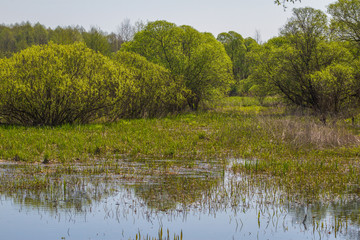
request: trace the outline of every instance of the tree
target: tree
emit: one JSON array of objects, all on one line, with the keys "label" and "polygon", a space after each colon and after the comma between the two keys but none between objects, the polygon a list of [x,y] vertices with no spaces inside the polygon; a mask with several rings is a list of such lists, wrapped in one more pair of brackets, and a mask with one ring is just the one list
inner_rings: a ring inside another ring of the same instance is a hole
[{"label": "tree", "polygon": [[343,114],[347,114],[346,111],[354,106],[355,98],[358,91],[358,83],[355,72],[355,68],[352,64],[352,56],[348,50],[342,43],[329,41],[326,15],[320,11],[310,8],[294,9],[293,16],[282,30],[282,39],[278,39],[270,44],[265,45],[258,53],[257,62],[258,67],[254,71],[254,76],[275,87],[282,96],[291,103],[298,106],[311,109],[314,113],[318,114],[321,120],[325,123],[328,116]]},{"label": "tree", "polygon": [[335,3],[329,5],[328,10],[329,14],[331,14],[333,18],[332,17],[331,25],[335,33],[339,38],[340,40],[349,41],[354,43],[360,48],[360,0],[340,0]]},{"label": "tree", "polygon": [[69,27],[61,28],[63,27],[58,27],[54,30],[49,30],[49,35],[50,41],[51,41],[58,44],[72,44],[76,42],[81,42],[83,41],[83,37],[81,33],[85,31],[83,28],[79,27],[73,27],[67,26]]},{"label": "tree", "polygon": [[249,93],[249,94],[258,98],[260,103],[262,103],[266,96],[272,95],[276,93],[273,82],[271,81],[274,69],[277,67],[278,62],[273,59],[277,49],[282,47],[286,41],[284,37],[277,37],[271,39],[263,45],[255,45],[255,40],[249,39],[248,41],[248,45],[251,50],[249,51],[248,58],[249,72],[251,73],[248,78],[242,81],[244,92]]},{"label": "tree", "polygon": [[8,57],[9,56],[14,52],[16,51],[16,40],[13,33],[10,28],[9,28],[5,26],[1,26],[0,29],[0,57],[4,56]]},{"label": "tree", "polygon": [[107,36],[109,44],[110,44],[111,52],[116,52],[120,49],[122,44],[126,42],[128,42],[132,40],[136,32],[141,31],[144,26],[145,25],[141,22],[136,22],[134,26],[131,24],[130,19],[126,18],[121,22],[120,26],[117,27],[117,29],[116,33],[112,33]]},{"label": "tree", "polygon": [[234,79],[235,79],[234,84],[232,84],[231,89],[229,95],[235,95],[239,94],[239,81],[245,78],[244,73],[246,72],[245,61],[246,48],[245,46],[243,37],[239,34],[233,31],[229,31],[231,32],[225,33],[227,32],[221,33],[217,36],[217,40],[223,44],[227,53],[230,58],[232,62]]},{"label": "tree", "polygon": [[197,110],[200,102],[206,100],[210,100],[214,97],[226,93],[233,79],[231,61],[227,55],[225,50],[221,43],[216,40],[211,34],[205,33],[201,33],[189,26],[176,26],[175,24],[164,21],[149,22],[146,27],[135,35],[133,41],[124,44],[122,48],[125,51],[130,51],[135,52],[143,56],[150,61],[169,69],[172,74],[180,78],[183,78],[189,93],[186,97],[189,107],[194,110]]},{"label": "tree", "polygon": [[107,39],[110,47],[110,51],[113,53],[118,52],[116,51],[120,50],[121,46],[123,42],[121,38],[118,34],[114,33],[110,33],[112,34],[107,35]]},{"label": "tree", "polygon": [[44,26],[39,23],[38,23],[33,26],[34,31],[34,44],[39,45],[43,44],[47,44],[49,40],[48,36],[48,32]]},{"label": "tree", "polygon": [[123,20],[120,25],[117,29],[117,32],[122,41],[123,42],[127,42],[132,40],[136,31],[135,26],[132,26],[130,21],[131,20],[127,18]]},{"label": "tree", "polygon": [[101,53],[106,56],[111,54],[110,53],[110,47],[111,47],[108,41],[106,34],[99,29],[100,28],[92,27],[90,31],[88,32],[83,32],[82,35],[85,43],[87,47]]},{"label": "tree", "polygon": [[248,38],[244,39],[241,35],[235,32],[231,31],[227,33],[220,33],[217,38],[218,42],[219,41],[224,45],[225,49],[231,60],[233,65],[233,73],[235,78],[235,82],[231,87],[230,95],[235,95],[245,93],[247,93],[249,89],[245,83],[250,74],[250,67],[249,56],[253,50],[258,46],[257,42],[253,38]]},{"label": "tree", "polygon": [[20,24],[15,24],[12,28],[13,33],[16,40],[16,50],[17,52],[22,50],[34,44],[34,30],[32,26],[29,22],[24,22]]},{"label": "tree", "polygon": [[245,62],[246,48],[243,37],[239,34],[233,31],[231,31],[227,33],[221,33],[217,36],[217,40],[221,42],[224,45],[225,49],[233,64],[233,73],[236,79],[238,80],[246,78],[245,73],[245,68],[244,64]]}]

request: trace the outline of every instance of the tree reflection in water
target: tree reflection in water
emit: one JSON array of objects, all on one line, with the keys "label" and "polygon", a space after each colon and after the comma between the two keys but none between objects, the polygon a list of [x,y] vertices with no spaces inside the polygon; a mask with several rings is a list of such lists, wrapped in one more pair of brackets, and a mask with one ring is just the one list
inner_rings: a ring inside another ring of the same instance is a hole
[{"label": "tree reflection in water", "polygon": [[[249,233],[265,234],[273,232],[287,234],[292,229],[298,232],[303,232],[315,238],[319,236],[336,237],[340,239],[359,239],[360,219],[360,210],[358,198],[344,197],[337,202],[301,203],[294,202],[268,177],[256,178],[234,174],[222,164],[217,163],[197,162],[187,167],[174,163],[154,162],[150,164],[145,162],[123,162],[104,164],[96,170],[91,170],[93,174],[89,174],[89,166],[80,166],[58,170],[46,167],[32,166],[1,166],[1,199],[3,203],[9,201],[23,209],[28,208],[37,209],[37,213],[57,218],[63,213],[73,216],[84,216],[88,219],[96,213],[102,214],[104,220],[114,221],[123,226],[124,224],[139,225],[145,231],[149,230],[146,225],[150,225],[152,229],[162,229],[165,224],[170,227],[170,231],[179,234],[182,229],[177,229],[177,225],[184,224],[184,235],[190,237],[194,232],[185,232],[187,220],[191,225],[194,216],[203,221],[219,221],[217,232],[221,232],[221,226],[228,231],[228,224],[236,236],[244,236]],[[140,227],[125,234],[135,237],[139,233]],[[125,227],[122,234],[131,227]],[[224,223],[223,218],[228,219]],[[143,236],[149,233],[143,232]]]}]

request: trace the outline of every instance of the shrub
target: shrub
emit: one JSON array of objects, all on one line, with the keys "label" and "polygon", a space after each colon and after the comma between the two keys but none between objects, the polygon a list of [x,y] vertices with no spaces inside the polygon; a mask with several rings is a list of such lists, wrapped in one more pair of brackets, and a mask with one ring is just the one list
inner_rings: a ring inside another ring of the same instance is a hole
[{"label": "shrub", "polygon": [[71,45],[59,45],[51,43],[48,45],[34,46],[24,50],[10,58],[1,60],[0,79],[0,115],[7,123],[27,125],[57,125],[65,123],[85,123],[102,116],[111,108],[118,99],[122,88],[121,81],[131,75],[126,69],[107,58],[89,49],[82,42]]}]

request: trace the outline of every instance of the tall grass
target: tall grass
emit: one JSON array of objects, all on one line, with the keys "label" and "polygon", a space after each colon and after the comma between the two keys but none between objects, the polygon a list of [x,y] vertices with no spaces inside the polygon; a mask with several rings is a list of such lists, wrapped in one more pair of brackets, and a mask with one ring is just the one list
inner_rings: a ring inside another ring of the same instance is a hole
[{"label": "tall grass", "polygon": [[311,147],[319,149],[331,148],[349,146],[357,146],[360,142],[360,137],[353,134],[344,126],[335,125],[331,126],[325,125],[323,123],[319,123],[316,119],[309,117],[284,118],[258,117],[258,121],[262,126],[273,138],[293,145],[299,148],[302,147]]}]

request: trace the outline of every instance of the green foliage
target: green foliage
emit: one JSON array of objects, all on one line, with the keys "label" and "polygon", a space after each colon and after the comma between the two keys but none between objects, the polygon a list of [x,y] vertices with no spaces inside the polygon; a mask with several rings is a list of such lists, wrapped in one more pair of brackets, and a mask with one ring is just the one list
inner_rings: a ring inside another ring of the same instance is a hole
[{"label": "green foliage", "polygon": [[132,74],[132,78],[128,78],[124,81],[122,90],[121,97],[117,103],[114,112],[116,118],[127,118],[150,117],[160,116],[168,114],[170,112],[175,112],[181,110],[186,102],[184,96],[187,92],[181,79],[174,77],[166,68],[150,62],[143,57],[135,53],[118,51],[120,52],[115,54],[114,59],[129,70]]},{"label": "green foliage", "polygon": [[92,27],[90,31],[91,32],[83,32],[82,35],[85,43],[89,48],[101,53],[106,56],[110,54],[110,47],[111,47],[107,38],[105,34],[100,29],[93,27]]},{"label": "green foliage", "polygon": [[354,74],[354,68],[348,65],[344,64],[334,64],[327,67],[320,71],[316,72],[310,76],[311,80],[314,84],[314,88],[318,90],[319,95],[318,100],[319,107],[323,112],[333,113],[337,114],[341,112],[346,114],[347,115],[354,113],[353,107],[357,106],[353,95],[355,94],[354,89],[356,84]]},{"label": "green foliage", "polygon": [[232,62],[233,66],[233,74],[235,78],[235,82],[231,87],[230,95],[236,95],[247,92],[249,90],[244,88],[244,81],[249,77],[250,73],[250,67],[249,56],[252,50],[257,47],[258,44],[250,38],[245,39],[239,34],[235,32],[231,31],[227,33],[220,33],[216,39],[221,42],[224,46],[226,51]]},{"label": "green foliage", "polygon": [[334,3],[329,5],[328,11],[332,16],[331,26],[335,33],[337,37],[338,37],[342,40],[349,41],[356,44],[360,48],[359,40],[360,42],[360,0],[339,0]]},{"label": "green foliage", "polygon": [[85,42],[88,47],[98,52],[100,52],[104,55],[110,55],[111,52],[115,52],[119,50],[122,42],[119,38],[119,36],[113,33],[108,34],[94,27],[87,31],[83,28],[78,26],[74,27],[58,27],[54,29],[47,28],[39,23],[33,25],[28,22],[25,23],[17,24],[6,26],[8,25],[0,25],[0,57],[10,57],[14,53],[18,52],[34,45],[39,45],[46,44],[51,41],[57,44],[72,44],[78,42]]},{"label": "green foliage", "polygon": [[248,93],[252,96],[257,97],[260,102],[262,102],[266,96],[275,94],[273,87],[268,79],[268,73],[275,67],[270,60],[274,50],[282,41],[281,36],[276,38],[270,39],[267,43],[261,46],[257,45],[258,46],[252,48],[252,50],[248,55],[249,66],[251,75],[248,78],[241,81],[242,91]]},{"label": "green foliage", "polygon": [[10,56],[12,52],[15,52],[16,50],[16,42],[15,37],[13,33],[9,28],[2,26],[0,26],[0,57]]},{"label": "green foliage", "polygon": [[254,55],[254,72],[252,78],[259,82],[263,81],[263,86],[275,88],[283,97],[293,104],[306,108],[310,108],[314,113],[318,114],[324,122],[329,115],[340,115],[349,113],[348,109],[353,109],[356,102],[353,98],[356,96],[358,89],[357,77],[353,74],[354,68],[351,64],[352,60],[352,56],[346,47],[342,43],[329,41],[326,15],[320,11],[309,8],[294,9],[294,15],[282,30],[282,37],[269,42]]},{"label": "green foliage", "polygon": [[8,123],[14,123],[26,125],[54,125],[77,122],[84,123],[101,116],[116,100],[121,87],[121,80],[127,73],[122,67],[115,64],[105,57],[87,48],[84,44],[64,45],[58,45],[51,43],[48,45],[36,46],[26,49],[10,58],[1,60],[0,85],[0,116]]},{"label": "green foliage", "polygon": [[245,60],[246,47],[242,36],[235,32],[231,31],[227,33],[221,33],[217,36],[217,40],[221,42],[224,45],[225,49],[233,64],[233,73],[237,80],[238,79],[242,79],[246,78]]},{"label": "green foliage", "polygon": [[33,26],[34,39],[34,43],[37,45],[46,44],[48,43],[49,36],[47,35],[49,34],[47,30],[44,26],[39,23],[38,23]]},{"label": "green foliage", "polygon": [[224,47],[210,34],[206,33],[201,33],[189,26],[176,26],[175,24],[164,21],[156,21],[148,24],[144,29],[135,35],[134,40],[123,45],[123,50],[135,52],[145,57],[150,61],[169,69],[171,73],[179,78],[184,79],[185,85],[190,92],[186,97],[189,107],[194,110],[197,110],[200,102],[204,100],[209,100],[226,92],[232,80],[232,70],[231,62],[225,51]]},{"label": "green foliage", "polygon": [[58,27],[54,30],[50,30],[49,33],[49,39],[53,42],[59,44],[71,44],[77,42],[82,42],[83,40],[82,34],[81,34],[84,30],[84,29],[77,27],[76,28],[70,27],[61,28],[63,27]]}]

